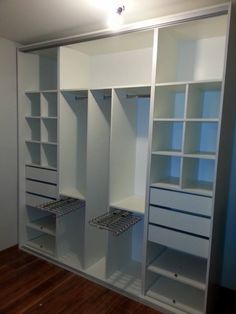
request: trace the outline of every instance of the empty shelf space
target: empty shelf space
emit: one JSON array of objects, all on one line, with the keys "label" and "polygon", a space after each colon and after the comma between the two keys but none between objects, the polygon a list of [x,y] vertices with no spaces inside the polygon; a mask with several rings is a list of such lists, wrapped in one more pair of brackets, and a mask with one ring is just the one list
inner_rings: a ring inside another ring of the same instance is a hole
[{"label": "empty shelf space", "polygon": [[42,218],[28,222],[27,225],[27,226],[51,235],[54,236],[55,236],[56,232],[56,223],[55,216],[49,215],[51,216],[46,216]]},{"label": "empty shelf space", "polygon": [[177,84],[178,85],[157,86],[155,92],[155,102],[154,117],[157,118],[166,118],[179,119],[184,118],[185,104],[185,92],[186,86]]},{"label": "empty shelf space", "polygon": [[107,279],[107,282],[120,289],[131,293],[135,295],[140,296],[141,292],[141,264],[137,262],[130,262],[127,266],[119,270],[114,271],[111,276]]},{"label": "empty shelf space", "polygon": [[99,279],[104,280],[106,279],[106,257],[104,257],[97,262],[88,268],[86,269],[86,273],[94,277]]},{"label": "empty shelf space", "polygon": [[192,314],[203,314],[204,298],[204,292],[200,290],[184,284],[178,282],[165,277],[161,276],[155,283],[147,292],[147,296],[171,305],[187,313]]},{"label": "empty shelf space", "polygon": [[49,91],[51,92],[46,92],[42,93],[41,99],[42,101],[41,108],[41,115],[44,117],[57,117],[57,92]]},{"label": "empty shelf space", "polygon": [[44,234],[38,237],[27,241],[27,245],[38,250],[40,250],[49,255],[55,256],[55,237],[52,236],[47,234]]},{"label": "empty shelf space", "polygon": [[40,93],[38,92],[26,92],[25,103],[25,112],[26,116],[33,116],[37,117],[40,116],[41,112],[40,107]]},{"label": "empty shelf space", "polygon": [[221,82],[208,82],[206,83],[201,83],[191,84],[189,85],[187,117],[188,118],[216,119],[219,118],[220,110],[221,88]]},{"label": "empty shelf space", "polygon": [[142,213],[142,215],[145,211],[145,200],[144,196],[140,196],[134,195],[119,201],[111,203],[110,206],[111,207],[125,210],[137,213]]},{"label": "empty shelf space", "polygon": [[148,266],[148,270],[155,273],[168,277],[175,280],[192,286],[199,289],[204,290],[206,286],[205,282],[206,280],[207,260],[201,258],[170,249],[167,249],[159,256]]},{"label": "empty shelf space", "polygon": [[76,190],[70,189],[63,189],[62,191],[61,189],[60,195],[62,196],[74,198],[81,200],[85,200],[85,196],[83,194]]}]

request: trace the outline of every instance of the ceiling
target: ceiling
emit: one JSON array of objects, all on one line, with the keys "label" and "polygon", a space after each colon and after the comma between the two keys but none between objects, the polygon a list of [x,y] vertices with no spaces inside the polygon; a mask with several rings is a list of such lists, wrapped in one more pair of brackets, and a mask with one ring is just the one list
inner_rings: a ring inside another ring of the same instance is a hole
[{"label": "ceiling", "polygon": [[[12,0],[0,0],[0,36],[17,42],[21,44],[27,44],[81,34],[95,31],[107,28],[106,22],[107,18],[107,12],[102,4],[105,0]],[[217,4],[224,3],[226,0],[123,0],[121,3],[125,5],[124,19],[124,23],[127,24],[142,20],[164,16]],[[120,0],[107,0],[105,1],[119,1],[120,4]]]}]

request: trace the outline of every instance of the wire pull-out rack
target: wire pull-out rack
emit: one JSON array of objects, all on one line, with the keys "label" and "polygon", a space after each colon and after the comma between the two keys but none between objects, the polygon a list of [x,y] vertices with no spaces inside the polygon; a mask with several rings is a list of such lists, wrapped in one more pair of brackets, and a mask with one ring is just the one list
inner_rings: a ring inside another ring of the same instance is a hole
[{"label": "wire pull-out rack", "polygon": [[58,200],[54,200],[38,205],[37,206],[38,209],[46,211],[56,215],[58,217],[65,215],[75,210],[85,207],[85,201],[83,200],[78,199],[69,197],[64,197]]},{"label": "wire pull-out rack", "polygon": [[125,210],[117,209],[111,209],[110,211],[104,214],[94,218],[89,221],[89,224],[96,227],[110,231],[114,236],[118,236],[129,229],[130,228],[137,223],[143,219],[139,216],[135,215],[131,212]]}]

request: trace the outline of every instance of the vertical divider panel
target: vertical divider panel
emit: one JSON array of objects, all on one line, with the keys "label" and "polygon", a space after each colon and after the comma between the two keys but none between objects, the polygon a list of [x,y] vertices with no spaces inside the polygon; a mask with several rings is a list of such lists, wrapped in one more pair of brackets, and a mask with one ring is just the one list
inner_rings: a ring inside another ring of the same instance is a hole
[{"label": "vertical divider panel", "polygon": [[[109,196],[108,192],[109,182],[109,160],[110,138],[111,112],[111,89],[106,90],[90,90],[88,96],[88,123],[87,146],[87,178],[86,183],[87,187],[86,198],[85,238],[85,268],[89,267],[103,259],[105,259],[107,244],[107,232],[99,230],[99,229],[89,225],[88,221],[97,216],[104,214],[108,209],[108,200]],[[97,273],[95,276],[101,274]]]}]

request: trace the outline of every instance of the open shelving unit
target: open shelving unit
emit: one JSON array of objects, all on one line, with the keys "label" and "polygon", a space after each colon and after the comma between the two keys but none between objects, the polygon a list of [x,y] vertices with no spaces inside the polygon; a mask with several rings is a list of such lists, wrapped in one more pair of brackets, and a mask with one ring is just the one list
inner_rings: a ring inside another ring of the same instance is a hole
[{"label": "open shelving unit", "polygon": [[[57,48],[41,49],[37,51],[19,52],[18,62],[19,70],[19,193],[20,247],[51,260],[60,266],[68,268],[98,282],[169,313],[209,314],[210,310],[211,287],[218,279],[214,270],[219,268],[221,250],[216,247],[221,244],[222,223],[224,214],[222,210],[226,199],[230,144],[233,122],[227,123],[234,111],[233,96],[227,87],[229,71],[226,56],[226,46],[228,35],[228,6],[224,5],[190,13],[151,28],[116,34],[111,36],[85,40]],[[56,204],[69,196],[84,206],[60,214]],[[120,220],[109,221],[113,212],[122,214]],[[58,213],[44,209],[52,201]]]}]

